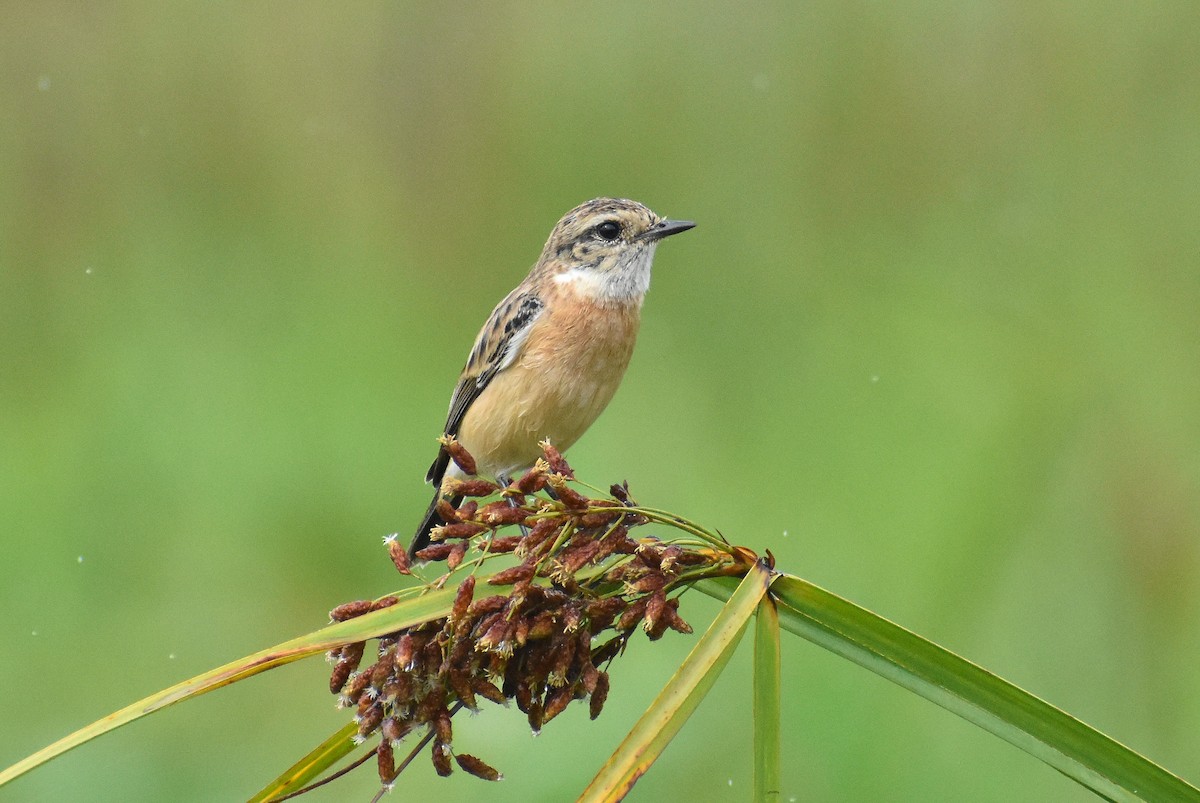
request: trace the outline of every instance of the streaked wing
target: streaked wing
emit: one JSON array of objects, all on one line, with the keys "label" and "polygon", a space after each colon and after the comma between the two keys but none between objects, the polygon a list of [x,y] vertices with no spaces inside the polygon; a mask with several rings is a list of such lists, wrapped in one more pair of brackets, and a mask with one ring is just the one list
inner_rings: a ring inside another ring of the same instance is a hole
[{"label": "streaked wing", "polygon": [[[466,413],[497,373],[509,367],[519,354],[534,323],[543,310],[544,303],[523,284],[510,293],[495,309],[476,339],[460,380],[453,393],[444,430],[445,434],[456,435]],[[446,450],[442,448],[427,474],[426,481],[440,484],[450,458]]]}]

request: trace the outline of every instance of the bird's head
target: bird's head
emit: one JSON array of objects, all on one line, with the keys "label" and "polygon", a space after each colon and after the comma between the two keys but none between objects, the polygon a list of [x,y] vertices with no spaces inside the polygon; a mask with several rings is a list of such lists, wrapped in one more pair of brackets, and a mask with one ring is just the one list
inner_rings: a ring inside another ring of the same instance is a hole
[{"label": "bird's head", "polygon": [[625,199],[599,198],[587,202],[568,212],[553,229],[544,249],[540,267],[550,272],[550,280],[560,283],[569,283],[596,300],[625,301],[639,300],[648,289],[651,265],[656,246],[663,238],[694,228],[693,222],[663,219],[641,203]]}]

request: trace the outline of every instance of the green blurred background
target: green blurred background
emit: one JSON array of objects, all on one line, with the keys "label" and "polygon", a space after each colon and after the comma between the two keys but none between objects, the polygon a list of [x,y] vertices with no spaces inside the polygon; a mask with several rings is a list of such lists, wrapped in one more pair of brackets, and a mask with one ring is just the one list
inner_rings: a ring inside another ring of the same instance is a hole
[{"label": "green blurred background", "polygon": [[[0,708],[0,766],[158,688],[323,623],[330,606],[398,586],[379,537],[412,529],[428,498],[422,480],[456,375],[483,316],[525,273],[557,217],[580,201],[602,194],[628,196],[700,226],[660,249],[639,348],[619,395],[571,457],[583,477],[599,483],[627,478],[642,501],[688,515],[1019,683],[1189,778],[1200,782],[1200,237],[1200,15],[1194,3],[844,3],[754,5],[544,4],[6,4],[0,35]],[[1054,771],[938,708],[793,637],[785,649],[787,794],[801,800],[1090,800]],[[4,800],[233,800],[247,795],[344,721],[324,689],[327,666],[310,660],[151,718],[68,755],[0,792]],[[614,671],[614,692],[600,721],[572,709],[534,741],[516,710],[491,709],[457,724],[455,746],[498,765],[510,780],[494,787],[461,775],[438,781],[423,758],[404,779],[405,790],[446,799],[566,800],[579,791],[695,640],[676,634],[652,646],[640,640]],[[632,799],[746,800],[751,783],[748,644]],[[367,769],[310,800],[365,800],[377,785]],[[701,627],[716,606],[692,594],[683,612]]]}]

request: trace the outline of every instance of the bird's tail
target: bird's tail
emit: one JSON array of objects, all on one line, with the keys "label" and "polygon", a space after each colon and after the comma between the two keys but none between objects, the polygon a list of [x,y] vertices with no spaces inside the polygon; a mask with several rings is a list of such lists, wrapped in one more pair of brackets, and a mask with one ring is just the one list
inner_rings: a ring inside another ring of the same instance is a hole
[{"label": "bird's tail", "polygon": [[[438,504],[442,497],[440,489],[435,491],[433,498],[420,524],[409,545],[408,554],[410,559],[415,559],[415,553],[429,545],[431,531],[436,527],[447,523],[437,510]],[[455,496],[448,499],[452,507],[456,509],[461,504],[463,497]]]}]

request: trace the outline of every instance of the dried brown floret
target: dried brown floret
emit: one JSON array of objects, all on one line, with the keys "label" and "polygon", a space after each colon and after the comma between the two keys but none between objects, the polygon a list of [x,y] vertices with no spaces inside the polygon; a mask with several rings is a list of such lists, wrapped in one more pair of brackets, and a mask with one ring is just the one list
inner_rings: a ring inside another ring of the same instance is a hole
[{"label": "dried brown floret", "polygon": [[511,635],[516,626],[501,616],[497,616],[496,620],[476,642],[476,651],[485,652],[494,652],[511,656],[513,647]]},{"label": "dried brown floret", "polygon": [[553,640],[551,652],[552,659],[547,677],[547,683],[552,686],[558,687],[566,684],[568,672],[574,656],[576,642],[572,639],[563,638]]},{"label": "dried brown floret", "polygon": [[384,716],[383,706],[376,700],[371,699],[364,694],[360,700],[358,717],[359,721],[358,732],[360,736],[366,736],[373,732],[380,724]]},{"label": "dried brown floret", "polygon": [[562,622],[563,630],[568,633],[572,633],[579,629],[583,621],[583,612],[581,606],[577,603],[573,602],[567,604],[562,607]]},{"label": "dried brown floret", "polygon": [[539,699],[534,699],[530,705],[527,714],[527,720],[531,729],[535,735],[540,733],[543,722],[543,702]]},{"label": "dried brown floret", "polygon": [[373,611],[393,606],[398,603],[399,599],[396,595],[387,595],[371,603],[370,610]]},{"label": "dried brown floret", "polygon": [[351,675],[348,686],[345,691],[345,697],[353,704],[357,704],[362,696],[362,692],[366,689],[370,682],[371,676],[370,668]]},{"label": "dried brown floret", "polygon": [[552,543],[555,535],[559,532],[564,523],[560,518],[543,518],[536,521],[528,534],[523,539],[516,551],[517,556],[527,556],[531,557],[537,554],[540,547],[545,543]]},{"label": "dried brown floret", "polygon": [[690,634],[694,631],[690,625],[680,617],[677,611],[679,606],[679,602],[678,598],[673,598],[667,601],[667,607],[665,613],[668,625],[672,629],[684,634]]},{"label": "dried brown floret", "polygon": [[601,712],[609,692],[609,676],[607,672],[600,671],[595,687],[590,696],[590,718],[593,720],[597,718]]},{"label": "dried brown floret", "polygon": [[411,575],[410,560],[406,548],[398,541],[393,538],[387,544],[390,558],[398,572],[404,575]]},{"label": "dried brown floret", "polygon": [[565,577],[573,576],[578,570],[590,562],[598,552],[600,548],[600,541],[590,540],[563,551],[558,558],[558,570],[555,574],[560,574]]},{"label": "dried brown floret", "polygon": [[484,545],[484,551],[491,553],[508,553],[514,551],[522,542],[524,536],[501,536],[493,539]]},{"label": "dried brown floret", "polygon": [[591,601],[586,608],[586,614],[589,620],[589,627],[592,632],[598,632],[610,626],[616,617],[623,611],[627,604],[620,595]]},{"label": "dried brown floret", "polygon": [[463,771],[487,781],[496,781],[503,780],[504,776],[495,769],[481,760],[471,755],[458,753],[460,754],[455,754],[455,760]]},{"label": "dried brown floret", "polygon": [[627,581],[628,591],[632,593],[645,593],[660,590],[665,586],[667,579],[664,575],[658,572],[653,572],[646,574],[635,580]]},{"label": "dried brown floret", "polygon": [[456,543],[448,555],[446,560],[447,570],[452,571],[460,565],[465,555],[468,546],[468,542],[463,541]]},{"label": "dried brown floret", "polygon": [[331,674],[329,686],[331,693],[336,694],[340,692],[345,685],[351,673],[357,664],[343,659],[336,663]]},{"label": "dried brown floret", "polygon": [[380,658],[372,668],[370,685],[376,689],[381,690],[391,674],[394,670],[394,661],[391,655]]},{"label": "dried brown floret", "polygon": [[462,620],[467,613],[471,604],[476,581],[474,575],[469,575],[459,585],[448,620],[449,624],[454,624]]},{"label": "dried brown floret", "polygon": [[542,724],[548,723],[564,710],[574,697],[573,689],[565,685],[549,693],[546,698],[542,715]]},{"label": "dried brown floret", "polygon": [[419,560],[424,561],[438,561],[446,559],[455,545],[448,543],[436,543],[419,550],[415,553],[415,557]]},{"label": "dried brown floret", "polygon": [[355,642],[345,645],[341,648],[340,655],[341,660],[350,661],[356,669],[365,653],[366,642]]},{"label": "dried brown floret", "polygon": [[437,512],[444,523],[453,523],[461,520],[458,512],[448,499],[444,498],[439,498],[436,507]]},{"label": "dried brown floret", "polygon": [[397,644],[397,649],[394,658],[394,663],[397,669],[402,672],[409,672],[413,668],[414,658],[418,648],[414,636],[410,633],[405,633],[399,640]]},{"label": "dried brown floret", "polygon": [[671,544],[662,549],[661,554],[660,569],[665,572],[673,572],[675,567],[683,553],[683,548],[676,544]]},{"label": "dried brown floret", "polygon": [[648,597],[646,610],[643,623],[644,629],[648,632],[652,631],[663,617],[664,612],[666,608],[666,598],[665,593],[662,588],[658,588],[652,593]]},{"label": "dried brown floret", "polygon": [[474,476],[477,472],[477,467],[475,459],[457,439],[450,435],[444,435],[439,438],[439,442],[457,466],[467,475]]},{"label": "dried brown floret", "polygon": [[451,758],[451,750],[450,745],[435,740],[432,747],[431,756],[434,767],[438,775],[442,777],[447,777],[452,773]]},{"label": "dried brown floret", "polygon": [[392,673],[384,685],[381,696],[389,702],[408,701],[413,695],[413,676],[407,672],[396,671]]},{"label": "dried brown floret", "polygon": [[523,524],[528,517],[534,514],[534,510],[518,505],[511,505],[505,501],[496,501],[480,509],[477,515],[478,520],[492,527],[501,527],[516,524]]},{"label": "dried brown floret", "polygon": [[667,607],[664,593],[661,589],[650,595],[643,627],[651,641],[656,641],[665,633],[670,621],[666,613]]},{"label": "dried brown floret", "polygon": [[553,489],[555,497],[569,510],[586,510],[591,500],[579,493],[569,486],[566,476],[559,474],[550,474],[547,480],[548,485]]},{"label": "dried brown floret", "polygon": [[448,670],[447,677],[449,685],[461,702],[468,708],[475,711],[479,708],[470,680],[468,672],[464,669],[454,669]]},{"label": "dried brown floret", "polygon": [[449,744],[452,740],[452,725],[450,713],[447,708],[443,707],[436,712],[432,722],[435,735],[437,740]]},{"label": "dried brown floret", "polygon": [[393,716],[385,718],[381,723],[380,728],[383,737],[393,743],[401,741],[404,737],[412,728],[411,721],[403,720]]},{"label": "dried brown floret", "polygon": [[631,630],[641,621],[644,616],[648,601],[648,597],[642,597],[629,604],[628,606],[618,619],[616,627],[620,630]]},{"label": "dried brown floret", "polygon": [[470,623],[477,623],[483,617],[500,611],[504,609],[508,602],[508,597],[501,595],[494,595],[473,601],[472,602],[465,617],[464,621]]},{"label": "dried brown floret", "polygon": [[487,580],[488,585],[498,586],[511,585],[532,578],[537,568],[536,564],[527,563],[523,563],[498,572]]},{"label": "dried brown floret", "polygon": [[475,676],[470,681],[472,690],[478,694],[491,702],[499,704],[505,703],[507,699],[500,689],[483,677]]},{"label": "dried brown floret", "polygon": [[585,694],[592,694],[596,688],[600,673],[598,669],[589,660],[583,665],[579,679],[579,684]]},{"label": "dried brown floret", "polygon": [[420,658],[421,666],[425,675],[434,675],[438,673],[440,669],[442,661],[442,653],[440,644],[434,639],[430,639],[425,645],[421,653]]},{"label": "dried brown floret", "polygon": [[515,689],[513,696],[519,710],[523,713],[528,713],[533,701],[533,695],[532,690],[528,682],[522,680],[517,683]]},{"label": "dried brown floret", "polygon": [[525,638],[526,642],[539,640],[547,638],[559,630],[555,612],[548,610],[537,612],[529,621]]},{"label": "dried brown floret", "polygon": [[518,493],[524,495],[532,494],[544,489],[546,482],[546,475],[549,470],[549,465],[543,460],[539,458],[531,469],[509,486]]},{"label": "dried brown floret", "polygon": [[393,748],[391,740],[385,738],[381,742],[377,749],[377,764],[380,781],[385,784],[390,783],[393,779],[395,775],[395,768]]},{"label": "dried brown floret", "polygon": [[477,497],[485,497],[496,493],[499,489],[497,485],[489,481],[481,479],[460,479],[452,478],[444,481],[442,488],[443,493],[450,496]]},{"label": "dried brown floret", "polygon": [[453,539],[469,539],[488,529],[482,524],[472,521],[462,521],[454,523],[446,524],[435,527],[430,531],[430,538],[434,541],[443,541]]},{"label": "dried brown floret", "polygon": [[445,688],[439,684],[431,687],[418,703],[414,717],[419,721],[432,723],[441,709],[445,708],[446,694]]},{"label": "dried brown floret", "polygon": [[329,616],[331,620],[335,622],[344,621],[363,615],[371,610],[372,600],[357,600],[339,605],[330,611]]},{"label": "dried brown floret", "polygon": [[649,543],[642,543],[636,553],[636,559],[651,569],[656,570],[661,570],[662,553],[660,549],[654,545]]},{"label": "dried brown floret", "polygon": [[561,453],[553,446],[549,440],[544,440],[538,443],[542,450],[550,470],[555,474],[563,476],[569,479],[575,479],[574,473]]},{"label": "dried brown floret", "polygon": [[[624,515],[620,509],[610,509],[612,510],[597,511],[581,515],[578,520],[580,527],[587,528],[599,528],[605,526]],[[592,504],[597,504],[594,500]]]},{"label": "dried brown floret", "polygon": [[677,556],[677,562],[682,565],[692,565],[713,564],[719,561],[718,553],[713,550],[707,549],[701,550],[685,549]]}]

